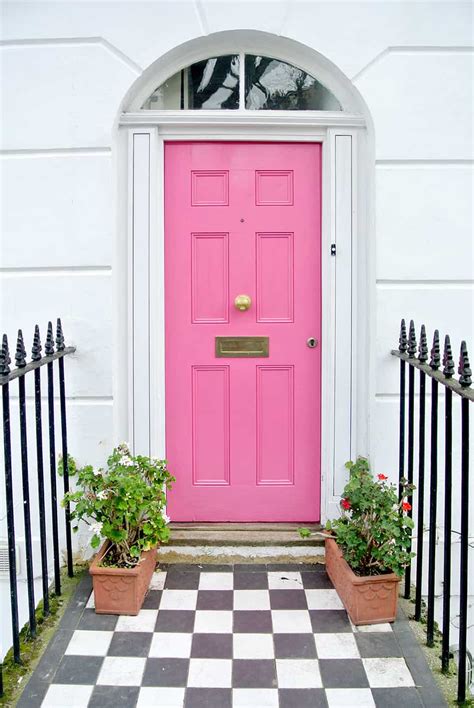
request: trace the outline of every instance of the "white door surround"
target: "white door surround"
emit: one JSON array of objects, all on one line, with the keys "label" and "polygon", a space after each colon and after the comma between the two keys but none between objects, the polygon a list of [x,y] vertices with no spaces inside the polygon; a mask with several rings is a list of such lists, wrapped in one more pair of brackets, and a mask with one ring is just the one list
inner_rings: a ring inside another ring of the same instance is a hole
[{"label": "white door surround", "polygon": [[[295,111],[141,111],[136,109],[162,80],[195,61],[222,53],[245,51],[276,57],[305,69],[332,90],[345,110],[348,102],[354,111],[354,94],[345,86],[341,87],[340,72],[333,72],[329,81],[328,61],[324,60],[322,72],[320,56],[305,47],[305,52],[317,56],[311,66],[293,52],[282,52],[280,40],[270,48],[267,34],[264,42],[249,42],[248,33],[245,42],[240,41],[237,48],[212,46],[211,37],[200,39],[200,52],[193,46],[164,68],[154,73],[149,70],[137,81],[138,89],[129,92],[128,109],[120,115],[118,137],[118,235],[115,270],[116,293],[118,302],[117,329],[116,433],[118,437],[128,439],[137,452],[165,457],[164,293],[163,152],[164,142],[169,140],[294,141],[322,143],[322,393],[321,508],[323,521],[336,514],[345,476],[344,463],[356,454],[368,454],[370,332],[372,319],[374,250],[370,237],[373,179],[370,158],[370,129],[360,107],[358,112]],[[221,45],[222,37],[215,36],[214,45]],[[300,49],[302,45],[284,40]]]}]

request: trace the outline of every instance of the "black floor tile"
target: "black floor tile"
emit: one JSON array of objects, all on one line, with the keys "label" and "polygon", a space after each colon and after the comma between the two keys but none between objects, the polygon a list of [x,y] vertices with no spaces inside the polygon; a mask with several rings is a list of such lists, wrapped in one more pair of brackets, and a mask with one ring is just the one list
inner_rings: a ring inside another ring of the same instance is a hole
[{"label": "black floor tile", "polygon": [[283,589],[269,590],[270,598],[270,605],[272,610],[283,610],[287,609],[289,610],[308,609],[306,595],[304,590],[292,589],[287,590]]},{"label": "black floor tile", "polygon": [[339,659],[335,660],[319,660],[319,666],[322,680],[324,688],[365,688],[369,686],[367,676],[362,661],[358,659]]},{"label": "black floor tile", "polygon": [[274,634],[275,657],[278,659],[303,658],[311,659],[316,658],[316,651],[314,638],[313,634]]},{"label": "black floor tile", "polygon": [[233,629],[234,633],[272,633],[272,620],[270,611],[233,611]]},{"label": "black floor tile", "polygon": [[328,705],[324,689],[279,689],[279,708],[327,708]]},{"label": "black floor tile", "polygon": [[194,634],[192,642],[191,657],[196,658],[216,658],[231,659],[233,651],[233,641],[232,634]]},{"label": "black floor tile", "polygon": [[360,654],[362,658],[402,657],[402,653],[396,638],[392,632],[381,633],[375,632],[355,633],[355,639],[359,649]]},{"label": "black floor tile", "polygon": [[328,633],[351,632],[352,630],[347,614],[344,610],[310,610],[309,612],[314,633]]},{"label": "black floor tile", "polygon": [[151,658],[147,660],[141,686],[153,686],[182,687],[186,686],[189,668],[189,659],[179,658]]},{"label": "black floor tile", "polygon": [[234,573],[234,590],[257,589],[268,589],[268,577],[267,573],[257,573],[240,571]]},{"label": "black floor tile", "polygon": [[88,704],[88,708],[113,708],[117,707],[128,708],[134,708],[137,702],[139,693],[139,687],[123,686],[95,686]]},{"label": "black floor tile", "polygon": [[275,660],[242,660],[233,660],[232,673],[232,688],[275,688],[277,684]]},{"label": "black floor tile", "polygon": [[68,655],[63,657],[54,676],[54,683],[59,684],[83,684],[94,685],[98,677],[103,661],[102,657],[92,656],[84,656]]},{"label": "black floor tile", "polygon": [[114,632],[108,651],[108,656],[147,657],[150,649],[153,634],[145,632],[130,632]]},{"label": "black floor tile", "polygon": [[176,568],[171,568],[167,573],[165,584],[165,589],[197,589],[199,585],[199,579],[200,575],[199,571],[189,571]]},{"label": "black floor tile", "polygon": [[187,688],[185,696],[184,708],[232,708],[232,693],[231,689],[219,688]]},{"label": "black floor tile", "polygon": [[399,688],[372,688],[372,694],[377,708],[401,708],[406,706],[408,708],[423,708],[423,704],[416,688]]},{"label": "black floor tile", "polygon": [[332,589],[333,586],[326,572],[316,571],[303,571],[301,575],[303,583],[303,587],[306,589]]},{"label": "black floor tile", "polygon": [[150,590],[146,596],[143,604],[142,609],[159,609],[162,594],[162,590]]},{"label": "black floor tile", "polygon": [[157,632],[182,632],[189,633],[193,632],[194,627],[195,615],[195,611],[179,610],[159,610],[155,630]]},{"label": "black floor tile", "polygon": [[233,610],[233,594],[232,590],[228,591],[208,590],[200,590],[198,593],[197,606],[197,610],[212,610],[216,611],[223,610]]},{"label": "black floor tile", "polygon": [[234,564],[234,572],[260,572],[267,573],[267,568],[266,564],[262,563],[249,564],[243,563]]},{"label": "black floor tile", "polygon": [[50,685],[48,682],[38,680],[34,674],[25,687],[19,699],[16,704],[16,708],[41,708],[42,703],[45,696]]},{"label": "black floor tile", "polygon": [[116,615],[96,614],[94,609],[85,609],[78,625],[77,629],[82,630],[109,631],[114,631],[119,617]]}]

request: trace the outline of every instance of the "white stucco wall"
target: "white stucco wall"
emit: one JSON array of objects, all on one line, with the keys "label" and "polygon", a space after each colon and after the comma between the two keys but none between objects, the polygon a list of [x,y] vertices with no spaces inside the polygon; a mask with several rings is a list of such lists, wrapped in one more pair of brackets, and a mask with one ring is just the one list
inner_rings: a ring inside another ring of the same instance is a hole
[{"label": "white stucco wall", "polygon": [[[166,52],[188,40],[224,30],[260,30],[282,36],[301,42],[329,59],[352,81],[369,107],[375,131],[376,302],[374,392],[371,402],[369,453],[377,470],[397,476],[397,366],[388,353],[395,344],[401,316],[451,334],[455,346],[466,337],[474,354],[473,319],[474,254],[472,224],[472,4],[465,2],[360,2],[189,0],[134,2],[15,2],[2,3],[1,85],[2,229],[0,253],[1,329],[12,336],[21,325],[30,348],[33,326],[37,321],[45,331],[46,321],[61,314],[67,341],[77,346],[77,353],[67,361],[69,405],[70,451],[81,463],[102,461],[114,442],[114,385],[113,356],[115,304],[112,282],[116,232],[116,121],[123,96],[145,68]],[[0,582],[0,604],[5,605],[6,582]]]}]

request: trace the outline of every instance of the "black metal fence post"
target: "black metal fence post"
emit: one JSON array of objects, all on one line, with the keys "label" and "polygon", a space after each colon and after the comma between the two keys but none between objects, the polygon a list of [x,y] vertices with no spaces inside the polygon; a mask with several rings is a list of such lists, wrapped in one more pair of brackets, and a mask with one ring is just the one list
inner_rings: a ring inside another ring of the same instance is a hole
[{"label": "black metal fence post", "polygon": [[[54,394],[53,362],[51,359],[47,364],[48,398],[49,447],[50,469],[51,518],[52,522],[53,555],[54,563],[54,573],[55,595],[61,595],[59,536],[58,524],[56,468],[55,431]],[[48,322],[47,335],[45,346],[45,354],[49,357],[54,354],[54,348],[52,322]]]},{"label": "black metal fence post", "polygon": [[[467,621],[468,599],[468,560],[469,538],[469,401],[463,397],[461,404],[461,535],[460,558],[460,601],[459,644],[458,691],[458,701],[463,702],[466,698],[466,671],[467,649]],[[461,375],[459,381],[462,387],[469,387],[472,382],[466,342],[464,340],[461,344],[459,368],[457,372]]]},{"label": "black metal fence post", "polygon": [[[420,370],[419,381],[419,433],[418,456],[417,512],[417,541],[416,564],[415,612],[415,620],[421,620],[422,599],[423,550],[424,537],[425,469],[425,422],[426,400],[426,375],[424,371]],[[425,325],[421,325],[419,359],[420,363],[426,363],[428,359],[428,349]]]},{"label": "black metal fence post", "polygon": [[[63,462],[63,482],[64,494],[69,493],[69,476],[68,457],[67,434],[66,402],[65,385],[64,358],[62,357],[58,361],[59,371],[60,414],[61,420],[62,458]],[[70,516],[70,505],[66,503],[65,510],[65,522],[66,544],[68,576],[72,578],[74,573],[73,568],[72,543]],[[63,351],[65,347],[61,321],[58,317],[57,321],[56,342],[57,351]]]},{"label": "black metal fence post", "polygon": [[[437,511],[438,474],[438,380],[432,377],[431,398],[431,435],[430,458],[430,481],[429,526],[428,569],[427,628],[427,646],[433,646],[434,640],[434,613],[435,591],[436,553],[436,533]],[[435,329],[431,353],[430,366],[433,371],[439,369],[440,361],[439,331]]]},{"label": "black metal fence post", "polygon": [[[12,468],[11,436],[10,419],[9,386],[8,380],[2,387],[4,453],[6,498],[7,525],[8,545],[11,616],[13,650],[15,662],[20,663],[19,619],[18,608],[16,553]],[[3,335],[0,359],[0,375],[8,377],[10,370],[10,359],[7,336]]]},{"label": "black metal fence post", "polygon": [[[41,381],[41,370],[39,366],[34,371],[35,403],[36,441],[37,465],[38,491],[38,506],[41,556],[42,582],[43,608],[43,617],[48,616],[50,610],[48,580],[47,542],[46,527],[45,497],[44,482],[44,468],[43,455],[42,422]],[[36,324],[35,329],[32,351],[32,361],[40,361],[42,348],[41,344],[39,327]]]},{"label": "black metal fence post", "polygon": [[[409,370],[408,403],[408,449],[407,472],[407,480],[409,484],[413,484],[414,450],[414,399],[415,381],[414,377],[415,373],[414,368],[410,365]],[[415,328],[413,320],[411,319],[409,329],[408,352],[409,358],[414,358],[417,350],[417,346]],[[411,564],[405,570],[405,580],[404,597],[410,599],[411,575]],[[411,506],[413,500],[411,492],[407,499]],[[411,507],[407,514],[412,518],[412,511]]]},{"label": "black metal fence post", "polygon": [[[450,650],[450,611],[451,589],[451,543],[452,521],[452,394],[451,388],[445,388],[445,465],[444,504],[444,553],[443,576],[443,626],[442,649],[442,671],[447,672],[449,668]],[[449,335],[445,335],[445,341],[443,359],[443,373],[446,378],[452,378],[454,371],[454,366]]]},{"label": "black metal fence post", "polygon": [[[406,364],[404,359],[400,357],[400,399],[399,422],[399,496],[401,499],[402,491],[402,480],[404,477],[405,451],[405,368]],[[402,354],[406,353],[407,349],[407,337],[405,320],[402,318],[399,339],[399,352]]]}]

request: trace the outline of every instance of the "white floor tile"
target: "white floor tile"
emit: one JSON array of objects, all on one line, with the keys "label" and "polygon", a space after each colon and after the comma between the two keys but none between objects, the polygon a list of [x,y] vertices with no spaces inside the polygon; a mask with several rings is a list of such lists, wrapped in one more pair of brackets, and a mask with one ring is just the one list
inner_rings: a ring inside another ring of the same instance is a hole
[{"label": "white floor tile", "polygon": [[320,673],[318,661],[310,659],[277,659],[276,664],[278,687],[294,689],[299,688],[318,688],[322,687],[322,681]]},{"label": "white floor tile", "polygon": [[189,658],[191,653],[192,633],[177,633],[165,632],[163,633],[155,633],[153,636],[149,656],[154,657]]},{"label": "white floor tile", "polygon": [[370,689],[359,689],[349,688],[347,689],[326,689],[326,696],[329,708],[348,708],[349,706],[352,708],[375,708],[375,703]]},{"label": "white floor tile", "polygon": [[314,610],[328,610],[336,609],[334,610],[345,609],[336,591],[332,589],[307,589],[305,592],[309,609]]},{"label": "white floor tile", "polygon": [[85,656],[106,656],[113,635],[113,631],[88,631],[76,630],[73,635],[65,652],[67,654]]},{"label": "white floor tile", "polygon": [[274,659],[274,646],[272,634],[259,634],[244,633],[233,635],[233,655],[234,659]]},{"label": "white floor tile", "polygon": [[116,627],[116,631],[153,632],[154,630],[158,613],[158,610],[141,610],[137,616],[129,616],[123,615],[119,617]]},{"label": "white floor tile", "polygon": [[146,662],[146,658],[128,657],[110,657],[105,657],[96,685],[125,686],[140,686]]},{"label": "white floor tile", "polygon": [[268,590],[234,590],[234,610],[270,610],[270,598]]},{"label": "white floor tile", "polygon": [[141,687],[137,704],[137,708],[153,708],[157,707],[168,708],[183,708],[184,702],[185,688],[147,687]]},{"label": "white floor tile", "polygon": [[231,688],[232,660],[228,659],[191,659],[190,662],[188,682],[188,686],[193,687],[214,687]]},{"label": "white floor tile", "polygon": [[268,572],[269,585],[269,589],[302,589],[303,585],[302,584],[301,574],[298,572],[289,572],[280,571],[276,572]]},{"label": "white floor tile", "polygon": [[167,573],[166,571],[159,571],[153,573],[150,584],[149,588],[152,590],[163,590],[165,584]]},{"label": "white floor tile", "polygon": [[65,708],[66,705],[69,708],[87,708],[88,703],[92,693],[94,686],[88,685],[73,685],[51,684],[42,703],[42,708]]},{"label": "white floor tile", "polygon": [[392,632],[392,624],[388,623],[373,624],[357,626],[351,623],[353,632],[358,633],[379,633]]},{"label": "white floor tile", "polygon": [[200,575],[199,590],[233,590],[233,572],[201,572]]},{"label": "white floor tile", "polygon": [[360,658],[359,651],[354,636],[350,633],[323,633],[319,634],[314,634],[318,659],[343,659]]},{"label": "white floor tile", "polygon": [[164,589],[160,602],[160,609],[167,610],[195,610],[197,603],[197,590],[186,590]]},{"label": "white floor tile", "polygon": [[277,689],[239,688],[241,689],[233,689],[232,694],[232,704],[233,708],[278,708],[279,702]]},{"label": "white floor tile", "polygon": [[370,688],[408,687],[414,686],[414,682],[404,658],[366,658],[363,662],[369,682]]},{"label": "white floor tile", "polygon": [[94,592],[92,591],[86,604],[86,608],[89,609],[94,609],[95,607],[95,603]]},{"label": "white floor tile", "polygon": [[194,633],[232,633],[233,614],[232,611],[196,611],[195,618]]},{"label": "white floor tile", "polygon": [[312,627],[309,612],[305,610],[272,610],[273,632],[276,633],[312,633]]}]

